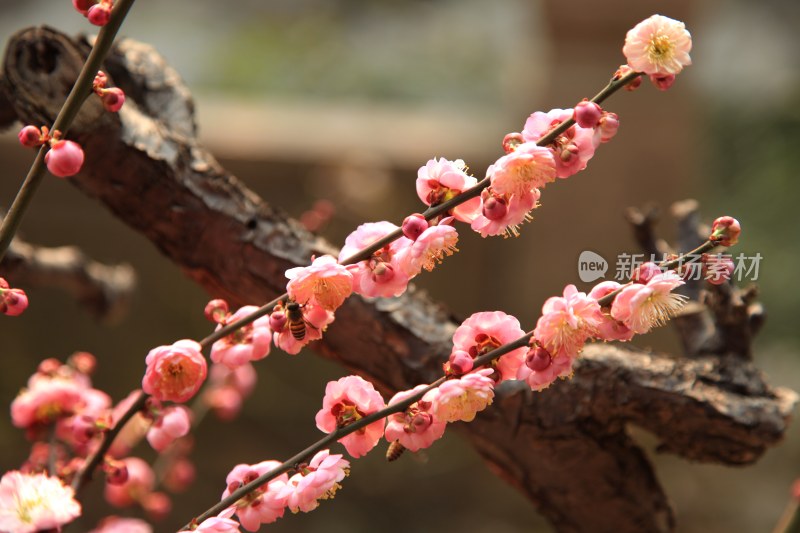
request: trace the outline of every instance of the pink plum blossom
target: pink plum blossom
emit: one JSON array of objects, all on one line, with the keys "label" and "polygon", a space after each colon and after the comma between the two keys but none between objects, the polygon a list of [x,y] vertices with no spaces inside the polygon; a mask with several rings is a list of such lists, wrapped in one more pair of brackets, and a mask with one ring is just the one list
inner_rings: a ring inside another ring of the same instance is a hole
[{"label": "pink plum blossom", "polygon": [[622,322],[634,332],[640,334],[646,333],[653,327],[663,324],[676,314],[687,297],[672,293],[674,289],[684,284],[679,275],[672,271],[668,271],[654,276],[645,284],[634,283],[625,287],[616,297],[611,308],[611,316],[615,319]]},{"label": "pink plum blossom", "polygon": [[[599,313],[600,321],[596,328],[596,332],[595,336],[599,339],[605,341],[628,341],[634,336],[634,332],[623,323],[613,318],[610,313],[610,307],[600,309]],[[613,281],[604,281],[593,287],[588,296],[594,300],[598,300],[621,288],[622,285]]]},{"label": "pink plum blossom", "polygon": [[48,376],[36,374],[29,381],[29,387],[22,390],[12,403],[11,408],[12,421],[15,426],[21,428],[31,428],[48,424],[59,418],[71,417],[84,403],[84,393],[87,388],[86,384],[67,376],[59,375]]},{"label": "pink plum blossom", "polygon": [[129,457],[122,460],[127,471],[127,479],[122,483],[106,483],[104,493],[105,498],[108,503],[117,507],[128,507],[136,503],[141,503],[145,497],[154,490],[156,481],[155,475],[152,469],[148,463],[142,459],[137,457]]},{"label": "pink plum blossom", "polygon": [[441,385],[425,394],[422,400],[431,403],[433,416],[438,420],[442,420],[447,422],[464,421],[469,422],[473,420],[478,412],[484,409],[491,404],[494,396],[494,381],[491,377],[495,370],[488,368],[484,368],[465,375],[460,378],[446,381]]},{"label": "pink plum blossom", "polygon": [[179,405],[163,408],[151,427],[147,433],[147,439],[151,446],[157,451],[162,452],[175,440],[186,435],[191,428],[191,412],[185,406]]},{"label": "pink plum blossom", "polygon": [[433,270],[437,264],[441,264],[445,256],[449,256],[458,251],[456,245],[458,241],[458,233],[454,227],[443,221],[437,225],[431,226],[424,230],[402,256],[398,262],[401,269],[409,278],[415,277],[423,268],[429,272]]},{"label": "pink plum blossom", "polygon": [[341,487],[339,483],[349,474],[349,462],[343,458],[341,454],[332,454],[326,449],[317,453],[308,464],[300,465],[296,473],[290,477],[280,492],[280,496],[285,499],[287,507],[295,514],[299,511],[308,512],[318,507],[320,500],[333,498],[337,490]]},{"label": "pink plum blossom", "polygon": [[[594,128],[584,128],[578,125],[572,125],[564,132],[559,135],[547,146],[553,153],[556,169],[556,175],[560,178],[566,178],[586,168],[588,162],[593,156],[599,140],[595,139]],[[564,121],[573,118],[574,109],[554,109],[546,113],[542,112],[535,112],[527,119],[522,134],[526,142],[537,142]]]},{"label": "pink plum blossom", "polygon": [[200,344],[192,340],[180,340],[169,346],[162,346],[152,349],[148,354],[145,361],[147,366],[142,385],[144,391],[161,401],[186,402],[195,395],[206,378],[207,370],[207,363],[201,352]]},{"label": "pink plum blossom", "polygon": [[203,399],[221,420],[232,420],[238,414],[244,398],[250,395],[257,381],[257,373],[251,364],[246,364],[233,369],[221,364],[213,364],[209,371],[209,385],[203,393]]},{"label": "pink plum blossom", "polygon": [[287,291],[291,299],[301,304],[312,302],[329,311],[335,311],[353,291],[353,277],[346,267],[338,263],[336,258],[329,255],[324,255],[313,260],[311,266],[293,268],[286,271],[286,277],[290,280],[287,286]]},{"label": "pink plum blossom", "polygon": [[691,36],[683,23],[673,19],[659,15],[654,15],[639,23],[627,32],[623,52],[631,68],[638,72],[642,72],[649,75],[676,75],[686,66],[691,65],[690,53],[692,45]]},{"label": "pink plum blossom", "polygon": [[51,477],[45,474],[24,474],[18,471],[8,471],[0,480],[0,531],[19,533],[31,533],[43,530],[57,529],[81,515],[81,504],[75,500],[74,490],[66,485],[57,477]]},{"label": "pink plum blossom", "polygon": [[320,339],[328,324],[332,323],[334,319],[334,314],[313,303],[309,303],[301,306],[301,308],[305,329],[303,338],[299,340],[295,337],[287,322],[283,329],[274,333],[273,337],[275,345],[287,353],[293,355],[299,353],[301,349],[312,341]]},{"label": "pink plum blossom", "polygon": [[75,175],[79,172],[84,160],[84,154],[82,148],[76,142],[65,140],[60,140],[51,142],[51,148],[45,155],[45,163],[48,169],[53,175],[63,178]]},{"label": "pink plum blossom", "polygon": [[[401,264],[404,256],[414,241],[403,236],[373,254],[369,259],[348,266],[348,270],[353,274],[353,289],[356,293],[369,297],[391,297],[398,296],[405,291],[410,277],[403,271]],[[339,255],[339,262],[341,262],[399,228],[390,222],[383,221],[374,223],[367,223],[360,226],[346,238],[345,243]]]},{"label": "pink plum blossom", "polygon": [[596,300],[577,290],[574,285],[568,285],[564,290],[562,297],[551,297],[543,304],[542,315],[537,322],[533,337],[555,358],[562,357],[574,358],[587,340],[595,334],[597,327],[601,322],[599,305]]},{"label": "pink plum blossom", "polygon": [[494,165],[491,175],[491,187],[495,194],[509,196],[523,196],[556,180],[556,164],[551,151],[547,148],[538,146],[535,142],[526,142],[521,144],[512,152],[499,158]]},{"label": "pink plum blossom", "polygon": [[[518,226],[527,221],[533,220],[529,212],[538,206],[537,202],[541,194],[539,190],[535,189],[525,195],[508,197],[504,195],[497,195],[490,188],[482,191],[480,199],[482,203],[481,212],[471,223],[471,228],[483,237],[501,235],[506,237],[519,235]],[[489,168],[490,174],[493,167]]]},{"label": "pink plum blossom", "polygon": [[[429,206],[436,206],[454,197],[477,184],[477,180],[466,173],[466,166],[463,160],[450,161],[444,158],[429,160],[426,165],[419,169],[416,184],[417,193],[422,202]],[[480,202],[477,198],[473,198],[453,208],[451,214],[458,220],[470,224],[480,211]]]},{"label": "pink plum blossom", "polygon": [[[384,408],[386,403],[371,383],[358,376],[347,376],[336,381],[332,381],[327,384],[322,408],[316,415],[316,425],[322,431],[328,433],[356,422],[366,416]],[[383,435],[385,420],[381,419],[370,424],[338,440],[345,446],[349,454],[356,458],[366,454],[375,446]]]},{"label": "pink plum blossom", "polygon": [[560,357],[552,358],[546,350],[538,346],[531,349],[526,359],[525,364],[521,365],[518,371],[517,379],[526,381],[533,391],[540,391],[546,388],[555,381],[558,377],[566,377],[572,374],[572,366],[574,359],[569,357]]},{"label": "pink plum blossom", "polygon": [[[261,524],[271,523],[283,516],[286,504],[286,497],[282,495],[283,489],[288,479],[287,473],[283,473],[271,480],[266,484],[251,492],[235,504],[236,513],[242,526],[249,531],[257,531]],[[273,470],[281,465],[279,461],[269,460],[252,465],[240,464],[234,467],[226,478],[226,488],[222,495],[222,499],[226,498],[233,492],[242,486]]]},{"label": "pink plum blossom", "polygon": [[[500,311],[475,313],[463,322],[455,331],[453,337],[453,352],[462,351],[466,352],[474,359],[504,345],[520,338],[525,334],[517,318]],[[516,379],[517,371],[523,360],[527,350],[524,346],[510,352],[495,360],[491,365],[498,372],[499,376],[494,376],[498,382],[509,379]]]},{"label": "pink plum blossom", "polygon": [[[413,452],[430,447],[432,443],[443,436],[447,421],[436,418],[432,411],[433,405],[430,401],[419,400],[402,412],[393,414],[388,417],[385,432],[385,439],[391,443],[397,441],[405,448]],[[397,393],[389,402],[390,406],[400,402],[426,388],[426,385],[419,385],[413,389]]]},{"label": "pink plum blossom", "polygon": [[152,533],[153,529],[148,523],[140,519],[134,518],[126,518],[111,516],[102,520],[95,529],[91,530],[90,533]]},{"label": "pink plum blossom", "polygon": [[[268,355],[271,347],[272,331],[269,324],[270,320],[268,316],[263,316],[244,326],[227,336],[217,341],[212,345],[210,357],[214,363],[221,363],[233,369],[253,361],[262,359]],[[218,323],[217,330],[252,314],[259,309],[255,306],[245,306]]]}]

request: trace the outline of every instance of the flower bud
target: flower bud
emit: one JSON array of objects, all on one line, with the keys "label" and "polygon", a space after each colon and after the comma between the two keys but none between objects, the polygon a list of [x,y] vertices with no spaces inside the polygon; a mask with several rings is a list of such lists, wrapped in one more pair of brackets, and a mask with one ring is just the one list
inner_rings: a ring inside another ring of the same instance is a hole
[{"label": "flower bud", "polygon": [[728,216],[718,217],[713,223],[712,228],[712,234],[708,239],[722,246],[729,247],[736,244],[741,233],[741,227],[739,223],[735,218]]},{"label": "flower bud", "polygon": [[386,283],[390,281],[395,275],[393,267],[391,265],[384,262],[379,262],[375,267],[372,272],[372,276],[373,280],[377,283]]},{"label": "flower bud", "polygon": [[96,367],[96,359],[90,352],[75,352],[68,359],[68,364],[80,373],[86,375],[92,375]]},{"label": "flower bud", "polygon": [[599,121],[598,125],[598,129],[601,135],[600,140],[603,143],[610,141],[616,134],[619,127],[619,117],[614,113],[608,112],[604,112]]},{"label": "flower bud", "polygon": [[675,80],[676,76],[673,74],[663,75],[655,74],[651,74],[649,77],[653,85],[661,91],[665,91],[670,88],[673,84]]},{"label": "flower bud", "polygon": [[76,415],[73,419],[71,427],[72,434],[76,442],[80,444],[84,444],[91,440],[98,432],[98,428],[93,417],[86,415]]},{"label": "flower bud", "polygon": [[55,176],[63,178],[75,175],[80,169],[84,160],[84,153],[80,146],[76,143],[72,141],[55,141],[51,143],[51,148],[45,155],[45,162],[49,171]]},{"label": "flower bud", "polygon": [[26,293],[21,289],[12,288],[10,289],[0,289],[0,312],[9,316],[18,316],[28,308],[28,299]]},{"label": "flower bud", "polygon": [[489,196],[483,203],[482,213],[488,220],[500,220],[504,218],[508,211],[507,203],[502,197]]},{"label": "flower bud", "polygon": [[662,273],[662,269],[656,264],[652,262],[646,262],[633,269],[631,276],[631,281],[642,284],[646,284],[656,275]]},{"label": "flower bud", "polygon": [[26,147],[36,147],[43,144],[41,130],[35,126],[31,125],[27,125],[21,129],[18,135],[19,142]]},{"label": "flower bud", "polygon": [[471,371],[473,367],[473,358],[469,353],[463,350],[455,350],[450,356],[448,361],[444,366],[445,372],[449,375],[462,375]]},{"label": "flower bud", "polygon": [[552,363],[552,356],[547,350],[538,345],[531,349],[526,356],[525,363],[527,367],[536,372],[540,372],[548,368]]},{"label": "flower bud", "polygon": [[100,90],[105,88],[107,84],[107,75],[102,71],[98,71],[98,72],[93,81],[93,90],[97,92]]},{"label": "flower bud", "polygon": [[426,412],[417,412],[413,417],[411,424],[416,432],[420,433],[426,430],[433,423],[433,418],[431,414]]},{"label": "flower bud", "polygon": [[283,311],[275,311],[270,315],[269,322],[269,326],[272,331],[278,333],[283,332],[284,328],[287,321],[287,317]]},{"label": "flower bud", "polygon": [[109,22],[111,14],[111,4],[103,2],[102,3],[96,4],[88,9],[86,16],[90,23],[97,26],[104,26]]},{"label": "flower bud", "polygon": [[731,256],[719,254],[715,255],[704,254],[701,258],[705,280],[714,285],[721,285],[730,279],[735,269],[735,265]]},{"label": "flower bud", "polygon": [[109,485],[123,485],[128,481],[129,477],[127,466],[124,462],[113,459],[108,459],[108,457],[103,465],[103,470],[106,475],[106,480]]},{"label": "flower bud", "polygon": [[72,0],[73,5],[75,9],[83,15],[86,16],[90,8],[96,4],[96,0]]},{"label": "flower bud", "polygon": [[584,99],[575,106],[573,116],[576,123],[583,128],[593,128],[597,126],[603,112],[602,108],[597,104]]},{"label": "flower bud", "polygon": [[417,239],[430,225],[423,215],[419,214],[412,214],[405,218],[402,225],[403,234],[412,241],[416,241]]},{"label": "flower bud", "polygon": [[117,87],[107,89],[103,90],[101,97],[102,102],[105,109],[110,112],[119,112],[125,101],[125,94],[121,89]]},{"label": "flower bud", "polygon": [[[618,80],[634,71],[630,66],[626,64],[627,65],[621,65],[615,73],[613,77],[614,80]],[[635,78],[631,81],[625,86],[625,90],[632,91],[636,89],[641,85],[642,81],[640,76]]]},{"label": "flower bud", "polygon": [[47,376],[53,375],[59,370],[62,365],[58,359],[52,358],[47,358],[39,363],[37,369],[37,373]]},{"label": "flower bud", "polygon": [[143,508],[150,519],[154,521],[160,521],[165,519],[170,513],[172,506],[169,496],[162,492],[152,492],[144,497],[141,502]]},{"label": "flower bud", "polygon": [[562,146],[558,152],[559,157],[563,163],[567,163],[579,155],[579,150],[578,146],[574,143],[570,142],[569,144]]},{"label": "flower bud", "polygon": [[222,299],[213,299],[207,303],[204,309],[204,316],[210,321],[216,323],[223,323],[227,316],[229,309],[227,302]]},{"label": "flower bud", "polygon": [[512,152],[516,150],[519,145],[524,143],[524,139],[521,133],[513,132],[505,135],[502,144],[503,149],[507,154]]}]

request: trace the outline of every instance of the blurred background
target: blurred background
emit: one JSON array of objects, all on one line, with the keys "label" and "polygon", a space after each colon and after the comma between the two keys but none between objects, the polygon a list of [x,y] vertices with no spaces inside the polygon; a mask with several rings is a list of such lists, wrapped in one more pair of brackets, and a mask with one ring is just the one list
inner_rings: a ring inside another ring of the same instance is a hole
[{"label": "blurred background", "polygon": [[[153,44],[185,79],[195,97],[201,137],[224,165],[267,200],[299,218],[322,199],[336,206],[332,219],[319,232],[337,244],[362,221],[399,220],[421,208],[413,188],[417,169],[433,156],[464,159],[478,178],[500,153],[503,134],[520,130],[530,112],[570,106],[596,93],[623,60],[621,49],[626,31],[654,12],[683,20],[694,36],[693,63],[666,94],[645,83],[637,92],[616,94],[604,107],[619,114],[622,125],[615,141],[600,148],[586,171],[546,189],[535,219],[516,240],[484,239],[463,232],[458,254],[418,283],[459,316],[501,308],[531,327],[545,299],[577,280],[577,257],[590,249],[612,261],[621,252],[637,252],[622,210],[654,201],[664,209],[663,235],[674,235],[667,213],[672,201],[698,197],[708,221],[727,213],[740,219],[745,233],[736,252],[763,255],[757,280],[769,318],[755,346],[755,360],[775,384],[800,389],[799,300],[791,278],[800,259],[794,211],[800,189],[800,44],[797,39],[800,5],[793,0],[731,1],[575,0],[566,5],[552,0],[384,0],[243,0],[233,3],[204,0],[136,3],[121,34]],[[0,404],[8,406],[41,359],[87,350],[99,357],[95,383],[118,400],[140,383],[146,351],[179,338],[201,338],[211,330],[201,313],[208,297],[143,238],[62,181],[47,178],[22,226],[22,237],[39,245],[76,244],[98,261],[132,263],[140,285],[128,315],[112,324],[97,324],[71,297],[52,289],[30,289],[31,306],[22,318],[0,320]],[[377,451],[357,461],[335,500],[306,515],[287,516],[269,528],[273,531],[527,531],[551,530],[527,501],[490,473],[467,445],[454,432],[424,453],[388,465]],[[237,421],[227,425],[210,418],[200,428],[194,459],[203,467],[190,493],[175,496],[173,516],[156,530],[172,530],[217,500],[232,465],[285,457],[319,436],[313,422],[326,382],[347,372],[307,352],[292,358],[276,351],[258,367],[260,384]],[[740,469],[698,464],[652,453],[659,476],[675,506],[680,532],[768,531],[787,502],[790,483],[800,475],[800,430],[793,426],[786,441],[752,466]],[[67,1],[0,1],[0,47],[17,29],[44,23],[72,33],[94,31]],[[33,157],[9,130],[0,137],[0,207],[8,207]],[[28,455],[28,443],[4,415],[0,420],[0,469],[15,469]],[[639,346],[674,353],[678,348],[669,328],[636,340]],[[108,511],[100,503],[88,511],[76,530],[87,530]],[[633,427],[643,446],[652,452],[658,443]]]}]

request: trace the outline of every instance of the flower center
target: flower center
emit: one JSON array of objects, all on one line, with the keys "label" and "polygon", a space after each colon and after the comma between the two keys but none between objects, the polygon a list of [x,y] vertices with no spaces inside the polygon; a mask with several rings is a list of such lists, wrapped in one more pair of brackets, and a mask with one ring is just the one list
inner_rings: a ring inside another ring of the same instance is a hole
[{"label": "flower center", "polygon": [[366,415],[358,409],[352,401],[344,399],[331,408],[331,413],[336,419],[337,428],[345,427],[356,422]]},{"label": "flower center", "polygon": [[673,53],[674,48],[671,39],[665,35],[654,35],[648,49],[648,55],[653,62],[659,63],[670,59]]}]

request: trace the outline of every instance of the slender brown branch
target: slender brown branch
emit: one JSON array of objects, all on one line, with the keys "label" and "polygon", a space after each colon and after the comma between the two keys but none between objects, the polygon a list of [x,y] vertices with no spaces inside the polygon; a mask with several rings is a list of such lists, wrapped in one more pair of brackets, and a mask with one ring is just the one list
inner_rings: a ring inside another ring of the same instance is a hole
[{"label": "slender brown branch", "polygon": [[[109,22],[100,30],[97,40],[65,102],[54,122],[51,131],[59,131],[65,135],[77,115],[84,101],[91,93],[92,83],[106,56],[110,50],[118,31],[134,0],[118,0],[114,8]],[[0,260],[2,260],[45,174],[44,157],[49,147],[46,143],[40,148],[32,165],[0,228]]]},{"label": "slender brown branch", "polygon": [[71,485],[76,493],[91,479],[94,471],[101,463],[116,437],[119,433],[133,416],[143,409],[149,396],[145,392],[140,392],[137,398],[128,409],[122,415],[113,427],[103,435],[100,446],[86,460],[83,466],[76,475]]}]

